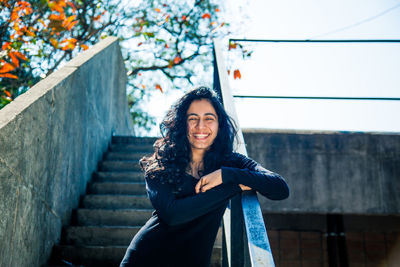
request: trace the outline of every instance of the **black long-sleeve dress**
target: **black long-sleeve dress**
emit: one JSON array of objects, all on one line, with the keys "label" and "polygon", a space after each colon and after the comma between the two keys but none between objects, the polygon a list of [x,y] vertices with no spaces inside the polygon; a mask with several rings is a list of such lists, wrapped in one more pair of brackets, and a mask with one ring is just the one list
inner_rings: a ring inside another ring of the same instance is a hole
[{"label": "black long-sleeve dress", "polygon": [[169,183],[161,183],[157,177],[151,179],[146,177],[146,186],[149,197],[155,210],[151,217],[135,236],[127,250],[120,266],[144,266],[148,267],[159,266],[172,266],[176,267],[183,266],[209,266],[212,250],[220,223],[229,199],[242,192],[239,183],[248,186],[270,199],[279,200],[287,198],[289,194],[289,188],[281,176],[265,169],[253,160],[238,153],[232,153],[231,157],[221,165],[223,183],[203,193],[196,194],[195,189],[198,179],[188,174],[183,179],[182,189],[177,195]]}]

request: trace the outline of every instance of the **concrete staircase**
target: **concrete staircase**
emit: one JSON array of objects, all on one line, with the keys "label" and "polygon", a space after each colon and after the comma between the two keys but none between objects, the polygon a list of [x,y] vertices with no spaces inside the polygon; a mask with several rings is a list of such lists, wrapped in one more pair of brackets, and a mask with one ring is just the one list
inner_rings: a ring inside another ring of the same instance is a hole
[{"label": "concrete staircase", "polygon": [[[124,255],[127,247],[133,237],[152,214],[153,208],[146,194],[144,178],[138,162],[141,157],[152,152],[152,148],[155,138],[147,138],[114,136],[110,147],[99,164],[98,171],[93,174],[93,181],[88,185],[87,194],[82,198],[80,206],[73,214],[72,225],[63,229],[61,244],[54,247],[52,256],[50,260],[50,265],[55,266],[94,266],[98,267],[105,266],[118,266]],[[221,231],[219,231],[212,258],[212,266],[221,266]]]}]

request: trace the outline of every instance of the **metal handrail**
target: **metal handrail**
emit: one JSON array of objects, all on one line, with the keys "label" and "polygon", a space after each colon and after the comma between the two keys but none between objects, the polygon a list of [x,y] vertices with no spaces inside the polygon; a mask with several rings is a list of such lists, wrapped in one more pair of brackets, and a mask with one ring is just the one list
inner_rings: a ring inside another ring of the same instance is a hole
[{"label": "metal handrail", "polygon": [[[232,199],[223,217],[223,266],[235,267],[238,266],[275,266],[273,259],[266,229],[257,195],[254,191],[248,191]],[[243,135],[239,125],[238,118],[235,109],[226,71],[224,58],[223,58],[221,46],[217,40],[213,41],[214,46],[213,50],[214,56],[214,87],[223,103],[226,111],[236,123],[238,130],[236,142],[237,146],[235,150],[242,154],[247,155]]]}]

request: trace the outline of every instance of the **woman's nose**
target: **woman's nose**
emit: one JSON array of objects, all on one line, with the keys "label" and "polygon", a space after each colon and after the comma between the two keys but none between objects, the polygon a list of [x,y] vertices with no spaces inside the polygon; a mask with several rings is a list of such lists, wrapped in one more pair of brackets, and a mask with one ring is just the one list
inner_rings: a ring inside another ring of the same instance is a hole
[{"label": "woman's nose", "polygon": [[199,119],[197,126],[199,129],[206,127],[205,126],[205,121],[201,119]]}]

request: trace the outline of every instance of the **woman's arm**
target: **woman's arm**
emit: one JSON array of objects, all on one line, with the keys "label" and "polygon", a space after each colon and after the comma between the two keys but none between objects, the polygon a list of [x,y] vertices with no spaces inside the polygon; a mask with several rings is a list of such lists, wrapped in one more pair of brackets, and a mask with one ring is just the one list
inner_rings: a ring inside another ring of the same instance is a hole
[{"label": "woman's arm", "polygon": [[152,179],[148,178],[146,180],[146,184],[149,197],[160,218],[169,225],[178,225],[189,221],[201,216],[213,210],[233,196],[241,192],[241,190],[239,186],[232,183],[230,184],[222,184],[213,188],[205,193],[177,199],[172,192],[171,186],[167,183],[163,184],[156,178]]},{"label": "woman's arm", "polygon": [[222,166],[221,169],[203,177],[196,186],[196,192],[200,191],[205,192],[211,188],[221,183],[226,184],[245,185],[257,191],[266,197],[273,200],[281,200],[287,198],[289,195],[289,189],[287,184],[283,178],[278,174],[270,171],[264,168],[253,160],[238,153],[234,153],[230,166]]}]

